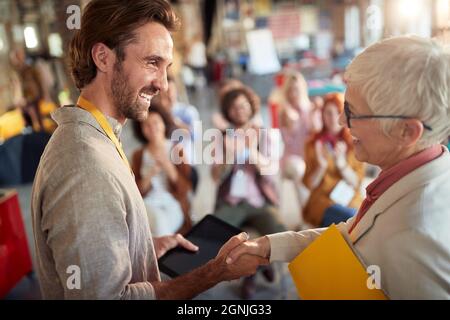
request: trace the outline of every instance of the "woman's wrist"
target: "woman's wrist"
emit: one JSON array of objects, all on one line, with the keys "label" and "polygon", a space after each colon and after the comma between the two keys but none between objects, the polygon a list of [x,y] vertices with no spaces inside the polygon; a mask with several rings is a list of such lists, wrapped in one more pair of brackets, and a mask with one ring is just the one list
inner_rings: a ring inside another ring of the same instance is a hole
[{"label": "woman's wrist", "polygon": [[261,249],[260,254],[262,258],[265,258],[270,259],[271,251],[271,249],[269,237],[265,236],[264,236],[257,239],[256,240]]}]

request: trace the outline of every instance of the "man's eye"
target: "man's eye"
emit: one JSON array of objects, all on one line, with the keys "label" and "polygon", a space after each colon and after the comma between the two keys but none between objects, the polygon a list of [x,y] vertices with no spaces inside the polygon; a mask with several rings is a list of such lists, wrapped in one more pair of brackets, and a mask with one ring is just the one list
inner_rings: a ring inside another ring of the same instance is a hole
[{"label": "man's eye", "polygon": [[149,60],[147,63],[148,66],[155,66],[156,68],[157,64],[157,61],[155,60]]}]

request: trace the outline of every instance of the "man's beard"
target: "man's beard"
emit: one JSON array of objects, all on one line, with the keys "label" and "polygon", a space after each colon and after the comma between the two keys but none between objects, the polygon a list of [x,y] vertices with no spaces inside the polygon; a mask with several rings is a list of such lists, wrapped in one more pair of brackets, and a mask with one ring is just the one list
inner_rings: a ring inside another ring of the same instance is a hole
[{"label": "man's beard", "polygon": [[[128,76],[123,70],[121,62],[115,62],[112,80],[111,85],[111,91],[114,104],[121,116],[138,121],[142,121],[146,119],[148,115],[148,108],[143,111],[143,106],[139,102],[139,98],[135,94],[135,93],[129,85],[129,80]],[[159,91],[157,89],[156,91],[153,86],[146,88],[145,87],[142,91],[153,94],[155,94]]]}]

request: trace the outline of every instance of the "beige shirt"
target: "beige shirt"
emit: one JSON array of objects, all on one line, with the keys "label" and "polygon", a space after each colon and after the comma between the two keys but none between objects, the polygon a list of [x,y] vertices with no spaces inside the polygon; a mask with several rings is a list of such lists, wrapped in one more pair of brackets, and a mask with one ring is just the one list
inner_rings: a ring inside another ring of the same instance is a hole
[{"label": "beige shirt", "polygon": [[[37,270],[44,299],[154,299],[155,295],[151,282],[160,280],[160,276],[145,208],[143,201],[130,170],[123,161],[113,144],[90,113],[80,108],[68,106],[60,108],[52,115],[58,126],[44,152],[34,182],[32,196],[32,216],[37,258]],[[107,118],[115,134],[119,137],[122,127],[115,119]],[[77,279],[77,270],[81,271]]]}]

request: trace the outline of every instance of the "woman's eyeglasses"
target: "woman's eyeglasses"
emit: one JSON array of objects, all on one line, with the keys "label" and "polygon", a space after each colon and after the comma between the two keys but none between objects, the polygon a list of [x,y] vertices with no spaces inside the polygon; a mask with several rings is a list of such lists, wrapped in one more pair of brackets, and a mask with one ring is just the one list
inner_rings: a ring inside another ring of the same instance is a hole
[{"label": "woman's eyeglasses", "polygon": [[[411,117],[397,115],[399,116],[391,115],[353,115],[349,108],[349,104],[346,100],[344,103],[344,112],[346,119],[348,128],[351,128],[351,119],[392,119],[414,119]],[[432,131],[432,128],[421,121],[423,125],[426,130]]]}]

